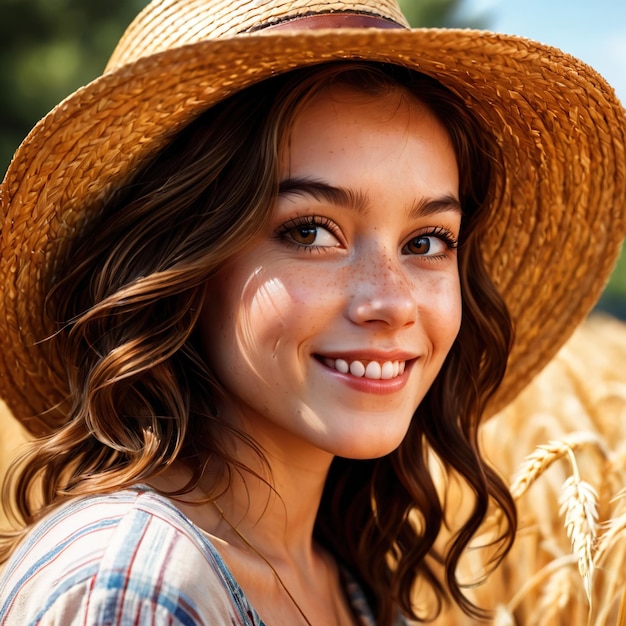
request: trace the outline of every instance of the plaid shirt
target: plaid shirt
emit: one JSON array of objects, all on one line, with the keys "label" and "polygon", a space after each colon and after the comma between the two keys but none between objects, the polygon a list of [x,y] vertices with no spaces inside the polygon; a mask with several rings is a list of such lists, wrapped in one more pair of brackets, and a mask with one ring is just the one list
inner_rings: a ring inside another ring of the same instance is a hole
[{"label": "plaid shirt", "polygon": [[[0,583],[0,625],[5,626],[163,626],[264,626],[223,560],[205,535],[167,499],[146,488],[135,488],[107,495],[87,497],[70,502],[50,514],[35,527],[6,564]],[[348,581],[347,588],[351,603],[363,626],[374,626],[372,615],[362,592],[354,581]]]}]

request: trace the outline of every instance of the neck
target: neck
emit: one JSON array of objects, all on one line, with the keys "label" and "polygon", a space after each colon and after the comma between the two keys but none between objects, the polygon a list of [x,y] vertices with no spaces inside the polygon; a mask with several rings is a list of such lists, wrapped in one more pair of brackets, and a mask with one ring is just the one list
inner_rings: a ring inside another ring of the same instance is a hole
[{"label": "neck", "polygon": [[[217,502],[227,520],[269,558],[292,558],[296,555],[311,558],[313,529],[332,456],[318,451],[307,454],[302,450],[285,458],[284,449],[272,450],[270,446],[264,446],[264,463],[253,450],[238,451],[237,457],[250,471],[231,472],[228,485],[221,485],[217,493],[221,493]],[[216,536],[230,535],[230,529],[219,523],[214,529]]]},{"label": "neck", "polygon": [[[234,457],[248,470],[231,469],[230,476],[216,483],[210,481],[210,476],[222,475],[210,466],[205,473],[206,481],[184,498],[189,504],[178,502],[179,507],[201,528],[208,533],[252,603],[269,623],[336,624],[353,624],[353,618],[342,589],[337,568],[332,557],[313,542],[313,529],[332,455],[310,450],[293,448],[287,458],[268,445],[264,445],[265,464],[248,446],[245,455],[240,449]],[[171,469],[155,487],[172,491],[184,485],[189,476],[181,467]],[[211,503],[206,500],[215,494],[219,495]],[[193,505],[193,500],[205,503]]]},{"label": "neck", "polygon": [[[247,445],[238,441],[232,454],[244,471],[234,466],[230,472],[223,472],[220,468],[208,466],[204,477],[193,491],[177,500],[178,505],[195,524],[212,535],[229,543],[237,544],[241,542],[233,533],[231,525],[241,533],[259,550],[269,558],[284,560],[302,559],[305,564],[313,558],[313,529],[325,482],[333,455],[314,450],[292,449],[287,459],[283,447],[275,451],[270,444],[263,446],[263,459]],[[180,465],[176,465],[151,482],[155,487],[165,492],[179,490],[189,479],[189,471]],[[206,502],[214,494],[219,494],[216,500],[223,517],[214,506],[196,503]],[[222,476],[216,484],[212,476]]]}]

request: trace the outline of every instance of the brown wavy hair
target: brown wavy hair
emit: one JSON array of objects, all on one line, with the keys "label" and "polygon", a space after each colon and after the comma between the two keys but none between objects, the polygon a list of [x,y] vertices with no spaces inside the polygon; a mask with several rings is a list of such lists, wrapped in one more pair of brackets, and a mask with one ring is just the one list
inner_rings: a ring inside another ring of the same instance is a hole
[{"label": "brown wavy hair", "polygon": [[[457,156],[463,212],[459,260],[463,307],[461,330],[436,380],[415,413],[406,438],[395,452],[377,460],[359,461],[338,458],[332,463],[314,533],[362,583],[381,626],[391,626],[397,606],[410,617],[426,619],[415,603],[416,584],[425,581],[437,599],[435,614],[448,596],[477,619],[486,614],[467,599],[456,576],[457,564],[492,506],[502,511],[504,521],[495,561],[511,547],[516,523],[514,504],[505,485],[481,457],[476,433],[485,405],[504,374],[512,333],[508,314],[482,263],[479,237],[487,226],[488,207],[497,200],[493,172],[499,165],[497,146],[458,98],[432,78],[390,65],[338,63],[297,70],[245,89],[207,111],[189,125],[109,199],[99,218],[87,226],[49,290],[46,313],[59,328],[45,345],[66,368],[69,410],[66,423],[48,436],[40,438],[7,476],[2,498],[22,524],[20,530],[3,533],[0,560],[6,560],[16,544],[43,514],[72,497],[113,491],[146,481],[178,459],[193,469],[193,478],[179,496],[197,485],[208,459],[221,459],[224,470],[243,469],[225,451],[225,437],[238,436],[254,447],[244,434],[229,430],[216,413],[216,400],[224,391],[199,351],[196,324],[205,301],[207,281],[226,260],[235,257],[267,224],[278,192],[280,156],[297,113],[321,89],[333,81],[373,97],[400,88],[426,103],[447,128]],[[461,478],[473,492],[473,506],[466,519],[460,520],[448,547],[440,551],[434,548],[446,519],[446,506],[430,471],[435,456],[448,474]]]}]

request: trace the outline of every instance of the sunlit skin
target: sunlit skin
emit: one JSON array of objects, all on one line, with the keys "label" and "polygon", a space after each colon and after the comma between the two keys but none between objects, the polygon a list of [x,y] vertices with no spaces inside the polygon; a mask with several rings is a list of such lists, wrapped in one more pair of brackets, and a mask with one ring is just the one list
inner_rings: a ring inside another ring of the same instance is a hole
[{"label": "sunlit skin", "polygon": [[[461,220],[456,159],[446,130],[425,106],[401,91],[376,99],[337,87],[320,92],[298,115],[282,159],[281,189],[268,230],[250,242],[244,252],[226,264],[207,286],[208,299],[199,322],[205,357],[229,396],[218,405],[219,418],[237,426],[259,444],[269,464],[275,493],[249,474],[236,475],[228,491],[219,498],[220,506],[252,543],[273,564],[312,623],[351,623],[332,560],[312,540],[313,525],[327,470],[334,455],[362,459],[388,454],[402,442],[415,410],[437,374],[460,328],[461,304],[456,247]],[[215,513],[190,510],[189,514],[207,529],[266,624],[302,624],[302,619],[259,557]],[[245,446],[236,445],[235,455],[261,473],[263,468]]]},{"label": "sunlit skin", "polygon": [[[221,408],[221,416],[238,424],[266,449],[279,455],[293,451],[299,460],[308,448],[351,458],[374,458],[391,452],[403,439],[414,411],[434,379],[459,330],[461,310],[456,247],[459,234],[458,176],[455,157],[445,129],[423,105],[396,94],[381,101],[335,89],[334,93],[321,93],[298,117],[284,158],[281,188],[269,231],[224,267],[209,286],[210,300],[201,322],[208,361],[229,393],[230,403]],[[328,360],[390,363],[392,378],[374,380],[337,371]],[[393,371],[396,361],[406,368],[400,376]]]}]

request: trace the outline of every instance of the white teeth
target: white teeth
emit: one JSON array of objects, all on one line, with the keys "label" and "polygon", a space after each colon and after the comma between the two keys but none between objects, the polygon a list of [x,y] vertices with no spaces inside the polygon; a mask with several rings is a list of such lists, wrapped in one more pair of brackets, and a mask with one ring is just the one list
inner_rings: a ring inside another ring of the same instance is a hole
[{"label": "white teeth", "polygon": [[353,361],[350,365],[350,372],[353,376],[358,377],[362,377],[365,375],[366,369],[364,365],[359,361]]},{"label": "white teeth", "polygon": [[[390,379],[394,377],[394,365],[392,362],[388,361],[382,365],[380,378],[385,379]],[[397,373],[397,368],[396,371]]]},{"label": "white teeth", "polygon": [[360,361],[357,360],[350,362],[343,359],[336,359],[324,358],[324,362],[327,366],[335,369],[340,373],[345,374],[349,373],[353,376],[359,378],[363,377],[375,380],[381,379],[388,380],[403,374],[405,367],[405,361],[388,361],[381,363],[374,361],[369,361],[366,366]]},{"label": "white teeth", "polygon": [[[335,366],[334,367],[335,369],[341,373],[345,374],[349,372],[349,366],[348,362],[342,359],[337,359],[331,367]],[[332,364],[332,359],[331,362]]]},{"label": "white teeth", "polygon": [[380,364],[375,361],[371,361],[365,368],[365,377],[371,379],[381,379],[381,368]]}]

